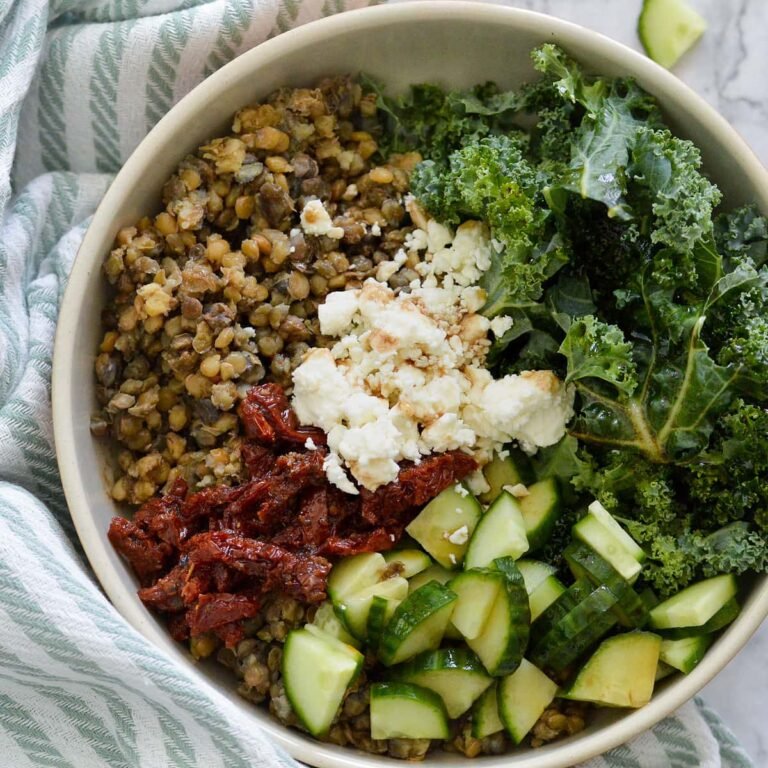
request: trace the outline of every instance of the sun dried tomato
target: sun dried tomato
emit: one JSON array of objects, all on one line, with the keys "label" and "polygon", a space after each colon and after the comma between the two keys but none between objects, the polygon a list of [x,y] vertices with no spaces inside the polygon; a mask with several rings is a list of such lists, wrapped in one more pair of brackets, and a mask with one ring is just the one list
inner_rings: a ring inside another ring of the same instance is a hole
[{"label": "sun dried tomato", "polygon": [[187,622],[192,637],[214,630],[228,624],[252,617],[257,614],[262,601],[252,596],[237,594],[219,593],[221,594],[204,594],[200,596],[195,606],[187,612]]},{"label": "sun dried tomato", "polygon": [[268,446],[297,444],[304,445],[309,438],[318,446],[327,444],[325,434],[317,428],[300,426],[295,413],[291,408],[283,389],[278,384],[268,383],[252,387],[240,405],[238,411],[246,436],[260,444]]},{"label": "sun dried tomato", "polygon": [[154,536],[144,531],[133,522],[120,517],[113,517],[108,532],[108,538],[113,546],[131,565],[141,583],[146,584],[163,571],[171,559],[174,551],[173,547],[166,542],[157,540]]},{"label": "sun dried tomato", "polygon": [[275,453],[267,447],[248,441],[242,443],[241,450],[241,461],[245,465],[250,481],[261,479],[267,475],[273,468],[276,458]]}]

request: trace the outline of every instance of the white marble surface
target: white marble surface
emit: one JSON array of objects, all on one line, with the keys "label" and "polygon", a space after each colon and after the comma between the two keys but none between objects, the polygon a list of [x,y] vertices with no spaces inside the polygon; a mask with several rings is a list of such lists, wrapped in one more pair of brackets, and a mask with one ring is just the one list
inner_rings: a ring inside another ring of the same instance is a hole
[{"label": "white marble surface", "polygon": [[[768,0],[689,0],[709,22],[709,28],[697,47],[682,59],[674,71],[725,116],[747,141],[762,161],[768,166]],[[702,695],[733,730],[759,768],[768,768],[768,622],[724,671],[703,690]],[[592,28],[637,49],[642,49],[634,31],[642,0],[519,0],[508,4],[549,13]]]}]

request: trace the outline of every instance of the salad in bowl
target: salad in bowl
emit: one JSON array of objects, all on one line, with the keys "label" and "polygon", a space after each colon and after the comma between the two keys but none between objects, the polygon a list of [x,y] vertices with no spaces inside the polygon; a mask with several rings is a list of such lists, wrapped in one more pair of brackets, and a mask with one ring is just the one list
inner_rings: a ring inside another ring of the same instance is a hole
[{"label": "salad in bowl", "polygon": [[661,678],[691,672],[721,631],[739,615],[746,580],[768,569],[768,266],[768,222],[754,207],[722,208],[720,191],[703,172],[697,146],[671,133],[655,100],[631,79],[591,76],[559,47],[546,43],[531,52],[539,79],[511,92],[486,82],[458,92],[420,83],[396,99],[365,74],[331,77],[304,88],[286,87],[234,114],[230,129],[185,158],[165,185],[157,212],[121,229],[102,269],[112,291],[95,365],[98,405],[90,430],[116,450],[107,492],[129,512],[112,520],[108,538],[140,581],[139,597],[196,660],[213,659],[230,668],[238,693],[282,722],[330,743],[397,758],[420,759],[441,748],[469,757],[547,743],[581,731],[600,707],[642,708]]}]

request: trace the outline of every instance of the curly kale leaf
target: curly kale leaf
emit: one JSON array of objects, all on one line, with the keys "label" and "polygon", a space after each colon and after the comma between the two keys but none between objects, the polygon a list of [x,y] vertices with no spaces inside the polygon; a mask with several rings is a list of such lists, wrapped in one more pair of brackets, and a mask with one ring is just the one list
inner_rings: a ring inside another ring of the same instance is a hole
[{"label": "curly kale leaf", "polygon": [[385,157],[392,153],[418,150],[425,159],[444,162],[453,150],[479,138],[511,128],[514,115],[519,111],[521,104],[519,95],[513,92],[501,92],[492,82],[464,91],[446,91],[433,84],[416,84],[400,97],[393,97],[386,94],[382,85],[370,77],[364,76],[360,79],[365,90],[376,94],[379,116],[385,127],[383,134],[378,136],[379,152]]},{"label": "curly kale leaf", "polygon": [[496,244],[491,267],[482,278],[482,286],[487,290],[488,300],[483,311],[487,316],[523,309],[540,300],[543,293],[543,285],[567,260],[563,243],[555,228],[552,214],[538,190],[540,183],[539,173],[531,166],[525,155],[526,141],[516,134],[501,136],[489,136],[469,143],[451,154],[444,165],[431,161],[424,162],[415,168],[411,181],[412,191],[432,216],[449,224],[455,224],[467,218],[479,218],[487,221]]},{"label": "curly kale leaf", "polygon": [[768,260],[768,219],[760,214],[755,206],[745,206],[732,212],[721,214],[715,219],[714,228],[714,234],[718,249],[726,261],[742,262],[747,260],[757,268],[763,266]]}]

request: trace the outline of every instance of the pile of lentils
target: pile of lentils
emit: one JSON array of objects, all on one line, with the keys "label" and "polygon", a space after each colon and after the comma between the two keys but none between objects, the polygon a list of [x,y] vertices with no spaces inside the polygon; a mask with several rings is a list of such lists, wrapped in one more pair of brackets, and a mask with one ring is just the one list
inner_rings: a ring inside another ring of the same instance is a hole
[{"label": "pile of lentils", "polygon": [[[163,188],[164,210],[120,230],[103,270],[115,293],[102,315],[104,333],[95,363],[99,409],[90,426],[95,436],[111,438],[119,448],[110,483],[111,496],[117,501],[139,506],[182,475],[193,488],[242,480],[237,404],[250,386],[267,378],[290,390],[292,372],[309,348],[330,344],[320,333],[316,310],[328,292],[359,287],[366,278],[375,276],[378,264],[392,259],[413,227],[404,204],[411,169],[422,159],[416,152],[380,159],[376,139],[380,132],[375,98],[349,76],[324,80],[314,89],[279,89],[263,103],[243,108],[234,117],[231,135],[213,139],[183,160]],[[300,227],[300,212],[311,199],[320,199],[344,237],[309,236]],[[387,281],[395,290],[406,286],[417,276],[409,260]]]}]

